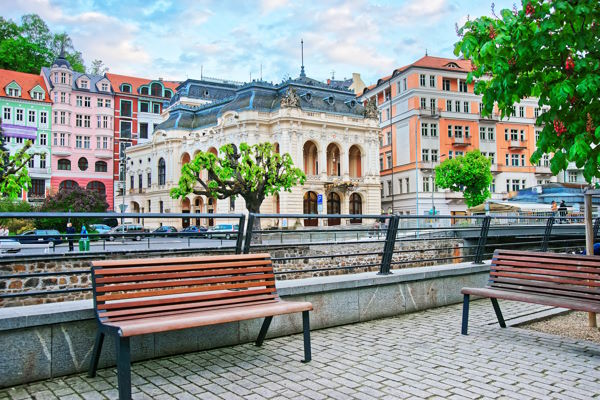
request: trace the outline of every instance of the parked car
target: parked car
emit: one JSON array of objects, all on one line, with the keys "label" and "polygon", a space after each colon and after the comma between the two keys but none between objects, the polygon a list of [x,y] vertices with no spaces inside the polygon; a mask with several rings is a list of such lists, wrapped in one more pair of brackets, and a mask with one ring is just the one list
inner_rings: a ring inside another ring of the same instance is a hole
[{"label": "parked car", "polygon": [[94,230],[99,234],[103,234],[107,233],[112,229],[110,226],[103,224],[91,224],[90,226],[90,230]]},{"label": "parked car", "polygon": [[7,253],[16,253],[20,252],[22,246],[21,243],[16,240],[17,239],[2,238],[1,240],[0,238],[0,254]]},{"label": "parked car", "polygon": [[192,235],[195,236],[206,237],[207,228],[203,226],[199,226],[191,225],[181,230],[181,233],[188,234],[190,234],[194,233],[199,235]]},{"label": "parked car", "polygon": [[158,236],[158,234],[165,234],[164,237],[175,236],[169,234],[176,233],[177,231],[176,227],[163,225],[152,231],[152,233]]},{"label": "parked car", "polygon": [[62,243],[60,234],[58,230],[42,230],[36,229],[26,231],[21,234],[14,237],[19,243],[24,244],[52,243],[56,245]]},{"label": "parked car", "polygon": [[136,224],[123,224],[111,229],[107,234],[109,235],[108,240],[113,241],[121,235],[128,239],[132,239],[138,241],[144,236],[142,235],[148,231],[142,225]]},{"label": "parked car", "polygon": [[239,229],[239,225],[225,224],[219,224],[215,226],[208,229],[207,234],[207,238],[211,239],[212,238],[224,238],[228,240],[232,238],[237,238],[237,233]]}]

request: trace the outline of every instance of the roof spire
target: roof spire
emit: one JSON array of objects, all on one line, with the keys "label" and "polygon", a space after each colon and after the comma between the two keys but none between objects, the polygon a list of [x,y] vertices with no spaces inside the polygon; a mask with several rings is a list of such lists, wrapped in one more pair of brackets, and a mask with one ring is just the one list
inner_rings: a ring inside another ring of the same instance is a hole
[{"label": "roof spire", "polygon": [[428,52],[426,47],[425,56],[428,56]]},{"label": "roof spire", "polygon": [[306,75],[304,69],[303,52],[303,39],[301,39],[301,62],[302,60],[300,76],[302,78],[306,77]]}]

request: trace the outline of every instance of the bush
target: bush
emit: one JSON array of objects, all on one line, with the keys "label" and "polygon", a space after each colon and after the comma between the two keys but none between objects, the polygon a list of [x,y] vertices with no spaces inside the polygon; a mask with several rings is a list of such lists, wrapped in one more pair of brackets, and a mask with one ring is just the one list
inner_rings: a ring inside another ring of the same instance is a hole
[{"label": "bush", "polygon": [[[0,219],[0,226],[3,226],[8,229],[10,233],[19,234],[27,230],[34,229],[34,221],[31,219],[24,219],[9,218],[5,219]],[[32,206],[28,202],[19,200],[13,200],[9,198],[0,198],[0,212],[32,212]]]},{"label": "bush", "polygon": [[[40,209],[41,212],[106,212],[108,208],[105,195],[93,190],[83,189],[79,187],[69,189],[64,189],[52,196],[46,198]],[[64,231],[69,220],[72,222],[76,232],[80,232],[83,224],[87,227],[91,224],[98,223],[102,223],[102,218],[41,218],[36,220],[35,224],[38,229],[56,229]]]}]

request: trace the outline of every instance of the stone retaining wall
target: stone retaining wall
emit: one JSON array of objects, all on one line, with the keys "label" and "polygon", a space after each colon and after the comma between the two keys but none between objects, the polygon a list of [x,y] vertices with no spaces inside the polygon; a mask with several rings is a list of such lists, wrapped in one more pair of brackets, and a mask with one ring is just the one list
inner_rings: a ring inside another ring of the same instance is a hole
[{"label": "stone retaining wall", "polygon": [[[278,280],[287,280],[375,271],[379,270],[384,243],[365,242],[357,244],[313,245],[302,245],[291,247],[270,246],[261,248],[255,252],[269,252],[273,258],[286,258],[273,264]],[[214,252],[206,253],[195,251],[185,251],[176,253],[146,253],[98,255],[84,258],[66,257],[55,258],[51,261],[36,259],[0,262],[0,275],[30,274],[48,272],[65,272],[54,276],[0,279],[0,293],[13,293],[64,290],[81,288],[89,289],[91,285],[88,272],[71,274],[75,271],[89,271],[93,259],[121,259],[145,257],[180,256],[219,254]],[[397,242],[393,259],[393,268],[419,267],[452,262],[450,258],[462,255],[462,240],[456,239],[410,242]],[[91,298],[91,291],[81,291],[0,299],[0,307],[20,306],[86,299]],[[319,256],[320,258],[296,258],[295,257]],[[442,259],[438,262],[430,261],[433,259]],[[364,255],[353,254],[376,253]]]}]

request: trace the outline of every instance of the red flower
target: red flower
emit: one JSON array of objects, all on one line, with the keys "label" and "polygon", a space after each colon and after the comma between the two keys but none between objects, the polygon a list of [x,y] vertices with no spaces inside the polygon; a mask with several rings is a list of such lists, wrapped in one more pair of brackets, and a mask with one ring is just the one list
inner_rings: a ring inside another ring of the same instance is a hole
[{"label": "red flower", "polygon": [[525,10],[526,14],[526,15],[530,16],[534,14],[535,10],[533,6],[532,6],[530,2],[527,5]]},{"label": "red flower", "polygon": [[491,24],[489,27],[489,36],[493,41],[497,35],[497,34],[493,26]]},{"label": "red flower", "polygon": [[554,120],[553,122],[553,126],[555,131],[560,138],[561,134],[565,133],[567,130],[561,120]]},{"label": "red flower", "polygon": [[565,64],[565,68],[568,73],[573,72],[575,65],[573,60],[571,56],[569,55],[566,60]]}]

